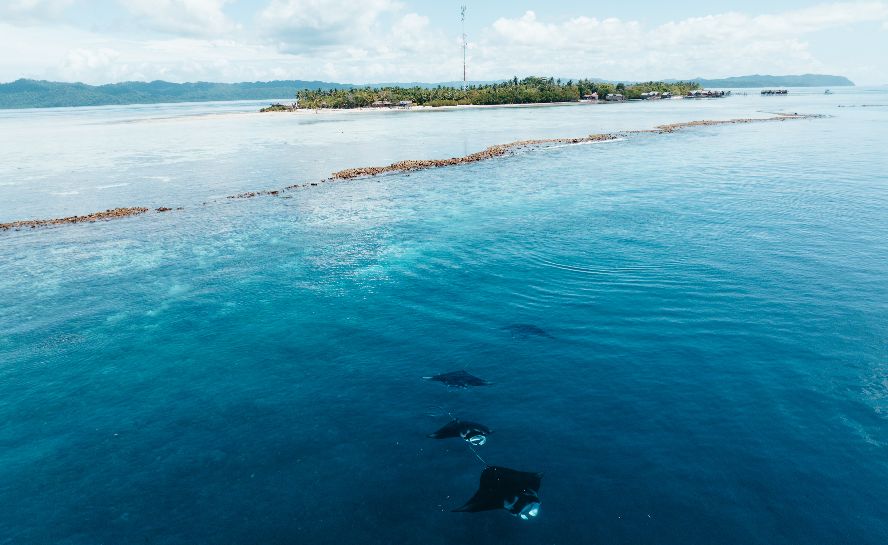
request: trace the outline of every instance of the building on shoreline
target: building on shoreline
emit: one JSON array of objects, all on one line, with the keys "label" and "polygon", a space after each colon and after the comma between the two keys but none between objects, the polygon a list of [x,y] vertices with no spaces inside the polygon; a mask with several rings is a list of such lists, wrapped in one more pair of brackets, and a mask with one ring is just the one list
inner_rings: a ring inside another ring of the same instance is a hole
[{"label": "building on shoreline", "polygon": [[640,98],[642,100],[650,100],[669,99],[673,98],[673,94],[667,91],[665,92],[651,91],[649,92],[641,93]]},{"label": "building on shoreline", "polygon": [[731,91],[719,90],[692,90],[684,97],[693,99],[698,98],[722,98],[731,95]]}]

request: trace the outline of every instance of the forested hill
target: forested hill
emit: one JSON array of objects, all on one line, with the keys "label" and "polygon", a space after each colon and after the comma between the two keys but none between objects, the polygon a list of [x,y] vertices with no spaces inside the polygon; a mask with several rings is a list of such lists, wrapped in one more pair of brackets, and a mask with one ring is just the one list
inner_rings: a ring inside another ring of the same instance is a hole
[{"label": "forested hill", "polygon": [[283,81],[232,83],[215,83],[203,82],[178,84],[163,81],[143,82],[127,82],[94,86],[81,83],[66,83],[21,79],[10,83],[0,85],[0,108],[30,108],[163,103],[238,100],[283,99],[294,98],[297,89],[342,89],[354,87],[352,85],[312,81],[291,80]]},{"label": "forested hill", "polygon": [[811,74],[798,75],[777,76],[765,75],[754,75],[716,79],[704,79],[700,78],[692,80],[705,87],[728,88],[788,87],[829,87],[854,86],[853,82],[842,76]]}]

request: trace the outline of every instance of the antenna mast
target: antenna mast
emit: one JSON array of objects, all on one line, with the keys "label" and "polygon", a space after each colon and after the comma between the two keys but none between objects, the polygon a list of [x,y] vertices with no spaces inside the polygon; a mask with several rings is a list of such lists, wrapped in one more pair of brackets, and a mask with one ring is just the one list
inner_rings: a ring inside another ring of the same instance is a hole
[{"label": "antenna mast", "polygon": [[465,31],[465,18],[467,6],[462,4],[461,9],[462,39],[463,59],[463,90],[465,90],[467,85],[466,68],[467,44],[467,35]]}]

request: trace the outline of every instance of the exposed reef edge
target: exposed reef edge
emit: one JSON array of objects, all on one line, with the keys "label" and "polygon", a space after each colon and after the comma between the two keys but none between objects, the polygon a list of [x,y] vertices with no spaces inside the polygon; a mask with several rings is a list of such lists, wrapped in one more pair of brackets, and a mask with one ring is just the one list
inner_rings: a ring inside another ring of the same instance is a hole
[{"label": "exposed reef edge", "polygon": [[[725,120],[702,120],[659,125],[652,129],[593,134],[584,137],[522,140],[509,143],[491,146],[481,151],[464,156],[445,159],[413,160],[404,160],[384,166],[359,167],[341,170],[333,173],[326,181],[348,180],[376,176],[389,173],[408,172],[473,163],[505,156],[516,150],[562,144],[577,144],[618,140],[634,134],[667,134],[688,128],[696,127],[820,118],[825,116],[817,114],[794,114],[780,114],[766,118],[740,118]],[[31,229],[67,224],[89,223],[112,220],[145,214],[151,210],[146,207],[122,207],[83,215],[49,219],[34,219],[0,223],[0,231]],[[317,181],[303,184],[295,184],[280,189],[251,191],[228,196],[227,199],[247,199],[262,196],[278,196],[282,193],[309,186],[318,186]],[[158,207],[153,211],[160,214],[174,209],[169,207]],[[181,206],[174,210],[184,210]]]}]

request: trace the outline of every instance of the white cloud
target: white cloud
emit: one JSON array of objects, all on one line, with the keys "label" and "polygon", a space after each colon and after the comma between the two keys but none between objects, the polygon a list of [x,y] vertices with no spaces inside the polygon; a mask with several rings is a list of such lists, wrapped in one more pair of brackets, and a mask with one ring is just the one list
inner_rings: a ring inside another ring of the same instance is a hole
[{"label": "white cloud", "polygon": [[593,74],[611,78],[634,79],[705,76],[711,77],[760,72],[791,73],[821,70],[827,68],[812,55],[806,36],[819,31],[862,23],[888,24],[888,4],[881,2],[853,2],[822,5],[785,13],[754,16],[735,12],[691,18],[650,27],[636,21],[579,17],[556,23],[544,23],[531,11],[518,18],[502,18],[494,22],[479,59],[483,67],[497,67],[516,73],[551,73],[553,70],[539,70],[547,65],[547,59],[558,59],[558,73],[570,75]]},{"label": "white cloud", "polygon": [[379,29],[380,16],[401,10],[401,4],[394,0],[365,0],[358,2],[350,0],[272,0],[270,4],[258,15],[259,30],[276,42],[281,51],[298,52],[346,44],[358,44],[364,42],[374,42],[374,35]]},{"label": "white cloud", "polygon": [[[24,77],[77,80],[94,83],[134,79],[241,81],[271,79],[317,79],[361,83],[388,81],[453,81],[462,76],[459,30],[454,23],[445,30],[421,13],[412,12],[396,0],[367,0],[361,4],[343,0],[267,0],[265,7],[241,20],[247,28],[237,30],[225,11],[227,0],[114,0],[141,18],[129,20],[126,30],[112,30],[112,21],[125,19],[126,13],[116,12],[90,30],[63,23],[75,10],[67,0],[0,0],[0,10],[31,8],[29,13],[63,17],[61,21],[36,25],[7,18],[0,19],[0,81]],[[870,83],[888,82],[888,62],[877,52],[888,50],[888,2],[849,2],[765,15],[730,12],[650,25],[640,21],[580,16],[555,21],[533,11],[514,18],[499,18],[471,35],[469,54],[469,79],[496,79],[534,74],[567,77],[587,76],[614,79],[651,79],[698,76],[713,77],[759,73],[835,72]],[[861,41],[874,36],[871,48],[837,42],[837,35]],[[164,32],[148,32],[149,26]]]},{"label": "white cloud", "polygon": [[216,36],[233,31],[237,27],[226,16],[223,10],[224,6],[234,0],[120,0],[123,5],[145,25],[160,31],[173,34],[196,36]]},{"label": "white cloud", "polygon": [[192,38],[145,40],[135,40],[112,38],[99,33],[70,27],[18,27],[0,22],[0,47],[4,52],[3,61],[0,65],[0,81],[10,81],[20,77],[81,82],[96,84],[119,81],[164,79],[177,82],[201,80],[208,81],[249,81],[286,78],[291,79],[301,78],[309,70],[308,63],[279,53],[272,47],[230,40],[211,40]]},{"label": "white cloud", "polygon": [[433,33],[430,27],[430,21],[428,17],[423,16],[413,13],[409,13],[402,17],[393,24],[391,31],[391,36],[397,41],[397,45],[404,50],[411,51],[423,51],[427,49],[432,45],[432,41],[441,36]]},{"label": "white cloud", "polygon": [[613,18],[601,20],[584,16],[573,18],[561,24],[540,22],[534,11],[527,11],[521,18],[515,19],[500,18],[493,23],[493,29],[496,35],[515,45],[551,50],[556,49],[581,49],[595,47],[612,49],[617,44],[621,47],[631,46],[641,38],[641,24],[632,21],[626,22]]},{"label": "white cloud", "polygon": [[79,48],[69,51],[61,69],[63,73],[67,74],[73,79],[78,79],[85,72],[94,72],[98,71],[105,72],[109,69],[120,56],[119,52],[110,48],[88,49]]},{"label": "white cloud", "polygon": [[19,21],[32,23],[41,21],[57,19],[61,18],[66,8],[73,4],[73,0],[2,0],[0,3],[0,17],[7,21]]},{"label": "white cloud", "polygon": [[829,28],[859,23],[884,21],[888,23],[888,4],[881,2],[851,2],[843,3],[825,4],[777,15],[763,15],[752,19],[756,27],[768,31],[792,35],[813,32]]}]

